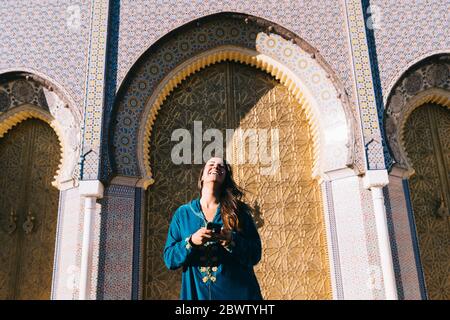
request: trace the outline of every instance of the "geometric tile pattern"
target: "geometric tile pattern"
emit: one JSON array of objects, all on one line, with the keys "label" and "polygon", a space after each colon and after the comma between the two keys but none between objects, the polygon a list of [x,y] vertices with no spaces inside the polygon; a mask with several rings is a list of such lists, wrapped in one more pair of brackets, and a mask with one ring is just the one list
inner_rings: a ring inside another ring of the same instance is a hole
[{"label": "geometric tile pattern", "polygon": [[345,13],[341,1],[289,0],[242,0],[238,1],[230,0],[212,0],[202,1],[198,0],[160,1],[132,0],[134,1],[121,1],[120,10],[120,31],[118,49],[118,84],[121,84],[125,76],[139,57],[158,40],[171,31],[187,23],[202,17],[220,12],[236,12],[251,15],[262,18],[280,25],[293,32],[317,49],[343,82],[348,94],[352,97],[353,79],[350,64],[349,47],[345,32]]},{"label": "geometric tile pattern", "polygon": [[371,170],[384,169],[385,167],[383,148],[374,90],[371,63],[369,56],[369,50],[366,35],[365,24],[362,6],[360,0],[345,0],[348,19],[348,29],[351,45],[353,70],[355,75],[355,80],[357,99],[361,120],[361,124],[363,132],[364,144],[366,149],[367,163],[367,169]]},{"label": "geometric tile pattern", "polygon": [[[410,230],[415,226],[411,226],[409,221],[406,201],[403,189],[402,177],[398,177],[393,175],[389,175],[389,185],[386,187],[389,200],[389,206],[391,210],[391,215],[395,237],[395,244],[397,248],[398,256],[399,273],[403,291],[403,299],[414,300],[422,299],[419,286],[418,266],[416,263],[416,253],[414,249],[413,237]],[[393,244],[391,241],[391,247]]]},{"label": "geometric tile pattern", "polygon": [[105,0],[93,2],[90,38],[89,47],[86,92],[84,107],[85,119],[84,117],[82,160],[83,169],[80,176],[84,180],[94,180],[98,179],[99,172],[102,120],[103,116],[104,100],[105,76],[107,34],[108,26],[108,15],[109,1]]},{"label": "geometric tile pattern", "polygon": [[75,105],[79,113],[82,109],[85,92],[85,77],[90,23],[91,1],[72,0],[68,1],[57,1],[51,0],[29,1],[2,0],[0,7],[0,41],[1,45],[0,56],[0,72],[21,70],[47,77],[68,95]]},{"label": "geometric tile pattern", "polygon": [[450,51],[450,35],[449,31],[450,9],[448,1],[400,0],[395,1],[377,0],[370,0],[371,6],[376,8],[376,14],[379,20],[379,28],[375,28],[374,32],[383,96],[385,103],[394,85],[403,73],[413,64],[435,53]]},{"label": "geometric tile pattern", "polygon": [[100,230],[98,272],[98,283],[97,298],[106,300],[111,299],[130,299],[132,286],[133,247],[134,210],[135,200],[135,188],[126,186],[111,185],[106,188],[104,198],[100,200],[102,207],[102,218]]}]

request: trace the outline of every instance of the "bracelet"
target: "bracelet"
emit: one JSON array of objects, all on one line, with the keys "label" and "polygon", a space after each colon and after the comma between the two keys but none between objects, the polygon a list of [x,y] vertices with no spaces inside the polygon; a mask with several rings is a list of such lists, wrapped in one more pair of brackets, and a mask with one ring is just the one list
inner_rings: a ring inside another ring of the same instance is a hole
[{"label": "bracelet", "polygon": [[192,248],[190,237],[187,237],[185,240],[186,244],[185,246],[188,250]]}]

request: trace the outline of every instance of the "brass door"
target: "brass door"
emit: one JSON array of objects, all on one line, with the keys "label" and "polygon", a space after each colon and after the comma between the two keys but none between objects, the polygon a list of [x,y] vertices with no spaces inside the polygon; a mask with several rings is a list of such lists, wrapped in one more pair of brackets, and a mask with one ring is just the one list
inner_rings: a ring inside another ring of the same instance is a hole
[{"label": "brass door", "polygon": [[58,167],[60,151],[58,139],[52,128],[44,122],[36,119],[29,119],[19,124],[0,139],[0,281],[0,299],[49,299],[50,295],[53,266],[57,216],[58,192],[51,184]]},{"label": "brass door", "polygon": [[257,164],[243,164],[233,166],[238,184],[248,190],[247,197],[248,203],[257,209],[255,218],[262,239],[263,251],[262,259],[255,269],[265,299],[331,299],[331,288],[324,225],[319,186],[311,177],[313,159],[311,134],[305,113],[283,85],[266,73],[246,65],[230,62],[223,62],[209,67],[191,76],[180,84],[164,103],[155,121],[150,141],[150,161],[155,183],[148,188],[146,205],[143,297],[149,299],[178,299],[181,281],[181,272],[167,271],[161,258],[171,217],[178,206],[198,196],[197,183],[198,175],[202,165],[174,165],[171,161],[171,149],[175,143],[170,141],[173,130],[183,127],[193,133],[193,121],[202,121],[203,132],[210,127],[220,129],[225,136],[225,129],[247,128],[264,129],[278,128],[280,144],[280,169],[273,175],[261,175]]},{"label": "brass door", "polygon": [[427,104],[413,111],[407,122],[405,129],[405,137],[406,149],[416,174],[410,179],[411,198],[419,243],[421,260],[423,268],[429,299],[450,299],[450,218],[448,210],[450,206],[450,195],[449,191],[450,179],[450,110],[436,104]]}]

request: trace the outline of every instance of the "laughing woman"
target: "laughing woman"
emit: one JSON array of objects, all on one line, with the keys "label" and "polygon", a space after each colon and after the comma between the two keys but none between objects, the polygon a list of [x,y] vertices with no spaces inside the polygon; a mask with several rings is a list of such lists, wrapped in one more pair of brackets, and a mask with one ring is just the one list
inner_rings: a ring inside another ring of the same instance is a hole
[{"label": "laughing woman", "polygon": [[231,167],[221,158],[211,158],[201,171],[198,182],[201,197],[179,207],[176,211],[171,222],[164,251],[164,260],[167,267],[172,270],[183,267],[182,282],[180,298],[184,300],[262,300],[260,289],[253,268],[261,259],[261,241],[248,207],[241,200],[243,193],[237,186],[232,177]]}]

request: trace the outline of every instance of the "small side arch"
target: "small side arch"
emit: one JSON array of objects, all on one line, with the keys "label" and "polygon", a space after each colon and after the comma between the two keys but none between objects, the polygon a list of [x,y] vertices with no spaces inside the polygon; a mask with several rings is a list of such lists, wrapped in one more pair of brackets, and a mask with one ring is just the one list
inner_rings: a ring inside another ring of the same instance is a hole
[{"label": "small side arch", "polygon": [[430,56],[414,65],[404,73],[396,83],[389,95],[386,106],[385,117],[385,124],[389,147],[395,161],[395,166],[405,171],[405,176],[408,177],[415,173],[406,151],[404,137],[406,128],[405,127],[408,118],[415,109],[427,103],[435,103],[443,106],[450,107],[450,54],[440,54],[438,55]]},{"label": "small side arch", "polygon": [[77,164],[79,155],[80,135],[80,117],[70,103],[71,99],[62,96],[62,91],[48,80],[36,75],[21,71],[16,71],[0,75],[0,138],[15,126],[25,120],[31,118],[37,118],[49,124],[53,129],[57,135],[60,146],[60,163],[52,184],[60,190],[72,187],[76,184],[78,177],[78,168]]}]

